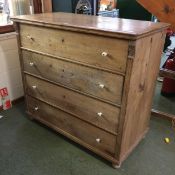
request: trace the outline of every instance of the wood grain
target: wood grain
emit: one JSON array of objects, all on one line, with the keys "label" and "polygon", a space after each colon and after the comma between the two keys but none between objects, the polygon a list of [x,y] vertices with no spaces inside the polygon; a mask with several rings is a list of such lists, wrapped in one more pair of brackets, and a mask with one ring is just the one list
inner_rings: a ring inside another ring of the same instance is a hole
[{"label": "wood grain", "polygon": [[121,146],[120,159],[121,161],[125,159],[128,151],[132,145],[134,145],[136,140],[147,130],[149,123],[150,114],[155,85],[156,80],[159,69],[160,60],[163,46],[165,37],[165,31],[146,38],[138,40],[136,43],[136,52],[134,60],[132,69],[130,82],[127,101],[125,119],[122,134]]},{"label": "wood grain", "polygon": [[130,39],[135,40],[139,38],[144,37],[166,28],[170,25],[169,24],[163,23],[156,23],[145,21],[132,20],[116,18],[109,18],[98,16],[92,16],[76,14],[68,13],[63,13],[60,12],[56,13],[51,13],[32,15],[23,15],[10,18],[14,21],[22,23],[36,25],[41,26],[45,26],[55,28],[60,28],[65,30],[82,32],[85,33],[94,33],[92,34],[121,38]]},{"label": "wood grain", "polygon": [[[85,92],[103,99],[106,100],[111,101],[114,103],[120,104],[121,102],[122,91],[123,83],[123,77],[121,76],[90,68],[67,62],[57,59],[53,59],[49,57],[37,54],[31,52],[23,51],[24,71],[37,75],[61,84],[66,86],[77,90],[81,92]],[[100,84],[104,85],[104,88],[100,88]],[[30,66],[30,63],[34,63],[34,66]]]},{"label": "wood grain", "polygon": [[[101,128],[116,134],[117,129],[118,125],[118,118],[120,110],[120,109],[114,106],[109,105],[109,104],[98,101],[75,92],[69,90],[59,86],[51,84],[47,82],[31,76],[27,75],[26,76],[26,90],[27,94],[34,97],[47,102],[58,107],[59,108],[77,117]],[[34,89],[33,90],[32,86],[36,86],[38,88]],[[100,116],[98,115],[99,112],[103,114]]]},{"label": "wood grain", "polygon": [[[73,136],[78,138],[92,146],[104,152],[109,155],[113,155],[114,153],[114,147],[116,140],[116,136],[115,136],[97,128],[70,115],[60,110],[55,109],[55,108],[48,105],[47,104],[37,100],[28,96],[27,99],[29,102],[28,111],[33,114],[36,119],[40,119],[43,120],[60,129],[63,130]],[[37,111],[35,111],[35,107],[39,107]],[[96,139],[100,139],[99,143],[98,141],[97,143]]]},{"label": "wood grain", "polygon": [[153,0],[137,0],[138,4],[139,3],[146,9],[160,20],[160,21],[170,23],[172,28],[174,29],[175,32],[175,19],[174,21],[175,15],[175,1],[173,0],[161,0],[157,1]]},{"label": "wood grain", "polygon": [[[124,129],[125,131],[124,125],[126,112],[126,108],[128,100],[128,94],[130,89],[131,77],[132,70],[134,58],[133,60],[134,57],[135,59],[135,54],[128,55],[130,54],[128,54],[127,70],[124,84],[122,98],[121,110],[119,118],[119,123],[118,132],[117,130],[118,135],[116,143],[116,149],[115,156],[118,160],[120,163],[120,165],[122,161],[121,160],[121,149],[122,149],[121,145]],[[130,45],[134,46],[133,48],[134,52],[135,53],[135,46],[135,42],[131,41],[133,42],[130,42]]]},{"label": "wood grain", "polygon": [[175,71],[174,71],[167,69],[160,69],[159,75],[163,77],[164,77],[168,78],[173,79],[175,80]]},{"label": "wood grain", "polygon": [[[84,34],[59,30],[49,29],[41,27],[37,27],[28,25],[21,25],[21,37],[22,47],[32,49],[37,51],[41,51],[57,56],[69,58],[70,60],[74,60],[94,65],[100,67],[102,67],[122,72],[125,72],[128,46],[128,42],[124,40],[119,40],[102,37],[98,37],[91,35],[86,35]],[[106,57],[101,55],[104,51],[108,54]]]}]

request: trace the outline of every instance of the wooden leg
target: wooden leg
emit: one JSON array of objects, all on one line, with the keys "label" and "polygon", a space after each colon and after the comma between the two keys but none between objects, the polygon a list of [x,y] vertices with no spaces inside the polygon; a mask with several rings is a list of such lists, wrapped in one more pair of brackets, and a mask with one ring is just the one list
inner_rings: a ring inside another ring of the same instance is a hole
[{"label": "wooden leg", "polygon": [[119,169],[121,166],[121,164],[112,163],[112,167],[116,169]]}]

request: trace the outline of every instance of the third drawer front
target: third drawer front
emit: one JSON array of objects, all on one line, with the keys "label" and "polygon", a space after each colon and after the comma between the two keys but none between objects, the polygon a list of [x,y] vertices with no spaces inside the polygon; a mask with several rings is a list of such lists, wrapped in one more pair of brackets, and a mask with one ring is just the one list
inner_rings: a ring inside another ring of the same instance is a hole
[{"label": "third drawer front", "polygon": [[47,79],[68,87],[79,91],[85,93],[95,96],[102,99],[110,101],[117,104],[121,104],[123,81],[124,77],[122,76],[110,73],[100,70],[91,68],[77,64],[76,64],[61,60],[50,57],[37,54],[32,52],[24,51],[23,50],[24,70],[25,71],[34,74]]},{"label": "third drawer front", "polygon": [[94,99],[83,95],[73,91],[67,89],[47,82],[31,76],[27,75],[25,76],[26,84],[26,88],[27,94],[53,105],[54,105],[69,113],[76,116],[97,126],[113,133],[116,133],[118,126],[118,121],[119,117],[120,109],[116,107],[100,101]]},{"label": "third drawer front", "polygon": [[42,27],[33,26],[29,25],[21,24],[20,29],[21,41],[22,47],[46,53],[57,56],[68,58],[72,60],[77,61],[96,66],[117,71],[124,73],[126,69],[126,65],[128,52],[128,41],[114,38],[110,38],[99,36],[84,34],[76,32],[65,31]]},{"label": "third drawer front", "polygon": [[73,139],[72,136],[77,139],[83,142],[87,145],[87,144],[109,155],[113,156],[115,152],[116,136],[106,132],[89,124],[74,117],[64,112],[44,103],[28,96],[27,99],[28,108],[28,112],[35,118],[41,121],[42,121],[50,127],[52,127],[57,130]]}]

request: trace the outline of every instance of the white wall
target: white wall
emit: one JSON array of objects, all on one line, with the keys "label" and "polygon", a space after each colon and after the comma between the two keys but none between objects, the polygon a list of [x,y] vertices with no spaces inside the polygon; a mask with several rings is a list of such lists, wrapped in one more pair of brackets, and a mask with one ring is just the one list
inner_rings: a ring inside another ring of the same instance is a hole
[{"label": "white wall", "polygon": [[17,42],[16,34],[17,33],[13,32],[14,33],[0,34],[0,89],[7,86],[10,97],[11,101],[12,100],[16,99],[22,96],[23,96],[23,90],[21,74],[20,69],[19,57],[18,53]]}]

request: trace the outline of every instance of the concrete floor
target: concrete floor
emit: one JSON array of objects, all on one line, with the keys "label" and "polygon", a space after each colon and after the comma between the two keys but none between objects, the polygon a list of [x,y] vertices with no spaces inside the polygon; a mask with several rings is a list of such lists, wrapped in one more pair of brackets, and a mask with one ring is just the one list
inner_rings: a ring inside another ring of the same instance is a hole
[{"label": "concrete floor", "polygon": [[[16,105],[11,109],[0,113],[3,117],[0,121],[0,175],[175,175],[175,131],[171,126],[171,122],[164,120],[152,117],[150,124],[150,130],[145,138],[123,164],[120,169],[113,169],[110,163],[99,157],[91,152],[49,129],[34,121],[30,121],[25,113],[24,104],[22,103]],[[158,103],[160,99],[159,91],[161,86],[157,86],[155,99],[154,100],[154,105],[167,109],[165,104],[168,100],[161,98],[162,102]],[[165,144],[164,138],[168,136],[171,140],[170,144]],[[168,104],[173,104],[170,100]]]}]

